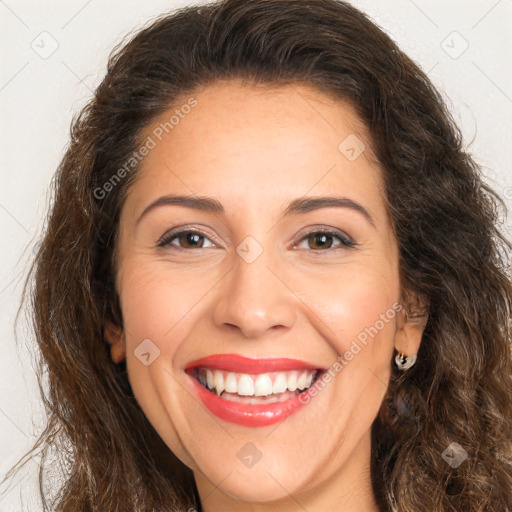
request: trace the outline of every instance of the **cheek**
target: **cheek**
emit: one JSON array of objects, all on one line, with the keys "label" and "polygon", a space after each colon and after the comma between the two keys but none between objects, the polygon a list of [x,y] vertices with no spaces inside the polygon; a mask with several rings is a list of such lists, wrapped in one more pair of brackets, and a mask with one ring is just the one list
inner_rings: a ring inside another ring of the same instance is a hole
[{"label": "cheek", "polygon": [[136,399],[149,421],[178,458],[190,467],[193,463],[181,441],[178,425],[187,423],[185,416],[189,411],[178,404],[187,403],[188,394],[184,389],[183,385],[176,377],[173,364],[181,342],[186,336],[184,329],[188,329],[186,318],[192,314],[190,309],[205,293],[176,274],[163,272],[160,265],[135,258],[124,262],[124,277],[120,280],[121,302],[126,336],[127,350],[126,362],[130,384]]},{"label": "cheek", "polygon": [[[155,391],[155,374],[165,372],[172,372],[172,365],[181,339],[184,335],[181,331],[186,323],[184,319],[189,315],[194,296],[198,291],[192,291],[181,283],[174,281],[159,269],[158,265],[148,263],[138,259],[125,262],[124,277],[120,282],[120,297],[126,338],[127,368],[134,392],[140,399],[141,404],[146,402],[141,395],[147,395]],[[173,387],[172,378],[165,385]]]},{"label": "cheek", "polygon": [[316,313],[329,328],[326,332],[330,343],[338,355],[337,360],[331,367],[334,414],[325,419],[330,429],[342,436],[355,439],[360,431],[368,428],[374,420],[385,396],[390,375],[396,325],[396,317],[399,311],[399,289],[397,273],[392,271],[382,272],[377,268],[359,267],[356,272],[353,267],[345,272],[340,272],[337,279],[327,280],[322,294],[317,294]]},{"label": "cheek", "polygon": [[300,295],[327,329],[322,329],[339,353],[348,349],[351,341],[359,336],[364,339],[364,332],[371,331],[376,338],[375,330],[384,337],[388,337],[394,333],[393,325],[399,297],[399,282],[397,269],[374,260],[372,265],[352,262],[346,265],[324,270],[322,275],[303,273],[300,280]]},{"label": "cheek", "polygon": [[165,341],[167,346],[172,346],[172,339],[176,339],[176,332],[187,317],[193,314],[194,305],[198,303],[205,294],[215,283],[215,277],[199,270],[193,274],[186,275],[182,272],[167,268],[164,262],[152,261],[148,262],[143,258],[136,258],[124,264],[124,274],[125,278],[120,281],[121,297],[121,303],[127,333],[133,340],[142,337]]},{"label": "cheek", "polygon": [[377,407],[387,387],[396,329],[396,317],[400,309],[399,302],[399,281],[397,269],[384,265],[358,265],[352,264],[327,274],[320,279],[316,276],[302,279],[302,293],[298,295],[307,297],[305,301],[318,319],[317,325],[321,325],[321,331],[338,355],[336,363],[330,368],[335,380],[339,407],[343,408],[350,404],[352,408],[357,409],[359,397],[374,399],[374,408]]}]

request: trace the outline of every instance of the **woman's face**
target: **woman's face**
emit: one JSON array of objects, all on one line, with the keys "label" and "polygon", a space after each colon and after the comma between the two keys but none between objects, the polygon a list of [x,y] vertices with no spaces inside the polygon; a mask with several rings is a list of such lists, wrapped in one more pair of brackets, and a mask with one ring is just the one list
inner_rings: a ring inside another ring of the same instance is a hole
[{"label": "woman's face", "polygon": [[[209,502],[293,500],[309,504],[315,495],[334,500],[333,490],[348,503],[369,493],[370,430],[385,395],[394,347],[415,354],[422,334],[402,324],[399,309],[398,247],[385,209],[382,170],[370,160],[370,143],[367,131],[347,104],[329,99],[307,86],[258,87],[223,81],[194,94],[197,105],[186,98],[149,127],[143,137],[153,140],[123,207],[120,223],[117,285],[124,321],[124,332],[108,334],[114,360],[126,359],[130,382],[140,406],[167,446],[193,470],[206,511]],[[166,123],[178,109],[180,122]]]}]

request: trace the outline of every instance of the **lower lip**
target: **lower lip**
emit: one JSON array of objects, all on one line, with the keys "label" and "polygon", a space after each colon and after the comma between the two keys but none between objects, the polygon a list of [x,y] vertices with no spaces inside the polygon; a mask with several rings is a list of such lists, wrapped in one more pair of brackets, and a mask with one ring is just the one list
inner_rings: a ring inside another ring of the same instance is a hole
[{"label": "lower lip", "polygon": [[204,387],[196,378],[189,374],[199,398],[209,411],[219,418],[226,421],[249,427],[259,427],[271,425],[282,421],[307,405],[312,401],[314,395],[309,393],[314,386],[287,401],[253,405],[236,402],[223,399],[218,396]]}]

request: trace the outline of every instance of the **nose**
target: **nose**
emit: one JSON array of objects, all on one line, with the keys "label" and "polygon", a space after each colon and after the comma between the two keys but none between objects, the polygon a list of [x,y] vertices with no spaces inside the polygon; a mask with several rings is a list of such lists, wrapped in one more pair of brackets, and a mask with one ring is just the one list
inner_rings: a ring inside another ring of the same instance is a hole
[{"label": "nose", "polygon": [[232,270],[221,283],[214,312],[214,323],[222,329],[237,329],[245,338],[258,338],[280,330],[284,332],[292,327],[296,321],[297,309],[295,305],[296,297],[283,276],[272,267],[264,256],[265,252],[255,261],[249,264],[241,258],[235,258],[234,266]]}]

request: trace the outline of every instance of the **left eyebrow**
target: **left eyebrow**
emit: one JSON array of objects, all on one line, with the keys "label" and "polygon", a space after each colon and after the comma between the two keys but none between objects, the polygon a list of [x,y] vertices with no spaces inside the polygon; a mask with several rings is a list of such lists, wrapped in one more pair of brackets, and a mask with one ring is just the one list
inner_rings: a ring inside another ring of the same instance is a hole
[{"label": "left eyebrow", "polygon": [[[360,204],[348,198],[343,197],[323,196],[310,196],[296,199],[290,202],[281,219],[291,215],[303,214],[323,208],[336,207],[351,209],[358,212],[376,229],[374,220],[368,211]],[[220,202],[213,198],[205,196],[171,195],[167,195],[159,198],[147,206],[136,221],[137,225],[145,215],[152,209],[163,206],[175,205],[182,206],[203,211],[222,214],[226,211]]]},{"label": "left eyebrow", "polygon": [[338,207],[351,209],[356,211],[363,215],[368,222],[376,229],[376,226],[373,218],[369,212],[360,204],[348,198],[331,196],[316,196],[311,197],[304,197],[292,201],[286,209],[282,217],[283,218],[289,215],[296,214],[304,214],[321,208]]}]

